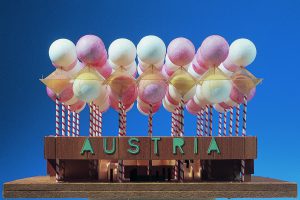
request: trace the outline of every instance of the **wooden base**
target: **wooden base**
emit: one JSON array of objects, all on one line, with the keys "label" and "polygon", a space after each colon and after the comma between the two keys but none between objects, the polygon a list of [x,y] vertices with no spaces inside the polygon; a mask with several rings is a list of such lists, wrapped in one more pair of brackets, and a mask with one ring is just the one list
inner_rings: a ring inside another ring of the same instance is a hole
[{"label": "wooden base", "polygon": [[51,178],[48,176],[41,176],[17,180],[10,182],[4,184],[3,194],[4,198],[86,198],[109,199],[188,199],[211,198],[258,198],[297,197],[297,184],[279,180],[253,176],[251,182],[208,182],[172,183],[168,182],[139,183],[135,183],[131,182],[127,183],[110,183],[88,182],[56,183],[55,179]]}]

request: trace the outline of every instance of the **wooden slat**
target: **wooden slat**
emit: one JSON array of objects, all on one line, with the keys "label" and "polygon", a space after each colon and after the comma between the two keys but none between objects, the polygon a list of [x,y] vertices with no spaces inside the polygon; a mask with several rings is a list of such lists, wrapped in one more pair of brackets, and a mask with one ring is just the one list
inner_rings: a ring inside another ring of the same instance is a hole
[{"label": "wooden slat", "polygon": [[244,141],[245,141],[244,146],[245,144],[245,159],[256,159],[257,157],[257,138],[255,137],[249,136],[247,137],[246,137]]},{"label": "wooden slat", "polygon": [[[119,159],[122,160],[150,160],[151,158],[151,153],[150,138],[148,137],[119,137]],[[127,141],[131,138],[138,138],[139,142],[131,142],[134,144],[138,144],[139,146],[140,152],[137,154],[131,154],[127,151],[130,149],[134,149],[135,148],[131,148]]]},{"label": "wooden slat", "polygon": [[56,157],[56,138],[54,137],[45,137],[44,140],[44,155],[45,159],[55,159]]},{"label": "wooden slat", "polygon": [[71,160],[78,159],[88,159],[88,154],[86,153],[83,155],[80,153],[86,137],[57,137],[56,140],[56,157],[59,159],[73,159]]},{"label": "wooden slat", "polygon": [[36,177],[18,180],[10,182],[4,184],[4,188],[3,193],[5,198],[65,198],[69,197],[78,198],[87,198],[120,199],[124,198],[129,199],[143,198],[172,199],[216,198],[240,198],[244,197],[251,198],[293,197],[297,197],[297,184],[278,180],[260,177],[253,177],[251,182],[242,183],[240,182],[200,182],[178,183],[158,182],[160,183],[109,183],[87,182],[65,183],[56,183],[55,178],[45,177]]}]

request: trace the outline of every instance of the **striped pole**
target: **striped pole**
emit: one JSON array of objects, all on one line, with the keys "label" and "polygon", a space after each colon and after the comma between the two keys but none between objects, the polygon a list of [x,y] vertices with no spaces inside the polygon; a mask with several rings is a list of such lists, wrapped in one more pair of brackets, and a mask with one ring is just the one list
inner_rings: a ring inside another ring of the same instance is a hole
[{"label": "striped pole", "polygon": [[92,103],[92,122],[93,136],[97,136],[98,132],[97,134],[97,129],[96,114],[96,108],[94,103]]},{"label": "striped pole", "polygon": [[200,136],[203,136],[204,134],[204,109],[202,108],[200,112],[201,114],[201,123]]},{"label": "striped pole", "polygon": [[[180,129],[179,133],[181,137],[184,136],[184,100],[185,99],[181,98],[180,107],[180,113],[179,111],[180,117]],[[182,160],[178,160],[179,175],[178,177],[180,182],[183,182],[184,178],[184,167],[183,162]]]},{"label": "striped pole", "polygon": [[67,136],[71,136],[71,117],[70,106],[67,106]]},{"label": "striped pole", "polygon": [[99,109],[98,112],[99,116],[98,114],[99,126],[99,136],[102,136],[102,114],[103,116],[102,111],[101,113]]},{"label": "striped pole", "polygon": [[74,112],[72,112],[72,136],[75,137],[76,123],[76,113]]},{"label": "striped pole", "polygon": [[149,105],[150,107],[148,118],[148,136],[152,136],[153,132],[153,108],[152,104]]},{"label": "striped pole", "polygon": [[[171,136],[174,137],[176,136],[177,132],[177,108],[172,112],[172,123]],[[174,179],[177,180],[178,178],[178,163],[179,162],[175,161],[175,165],[173,169]]]},{"label": "striped pole", "polygon": [[240,115],[240,105],[238,104],[236,108],[236,122],[235,126],[236,124],[235,135],[238,136],[239,134],[239,123],[240,119],[239,121]]},{"label": "striped pole", "polygon": [[[56,129],[55,133],[56,131],[55,136],[58,137],[59,135],[59,101],[57,97],[55,102],[56,104],[56,108],[55,106],[56,112],[55,118],[56,124],[55,122],[56,126],[56,128],[55,131]],[[60,178],[59,175],[59,159],[56,159],[55,169],[56,175],[56,182],[58,182]]]},{"label": "striped pole", "polygon": [[[244,96],[243,114],[243,121],[242,136],[245,137],[246,135],[246,125],[247,115],[246,117],[247,113],[247,98],[248,97]],[[241,179],[243,183],[245,180],[245,160],[241,160]]]},{"label": "striped pole", "polygon": [[208,109],[209,111],[209,107],[207,104],[205,112],[206,117],[205,115],[205,135],[208,136],[209,128],[209,114]]},{"label": "striped pole", "polygon": [[62,136],[65,136],[66,134],[66,129],[65,131],[66,123],[65,108],[65,107],[62,103]]},{"label": "striped pole", "polygon": [[80,114],[78,113],[76,113],[76,136],[79,136],[80,134],[80,120],[79,117],[80,119]]},{"label": "striped pole", "polygon": [[213,117],[212,106],[210,106],[209,113],[210,116],[209,121],[209,127],[210,133],[209,131],[209,136],[212,136],[212,121]]},{"label": "striped pole", "polygon": [[127,124],[127,114],[125,109],[125,105],[123,104],[122,103],[122,108],[123,122],[123,132],[124,136],[126,136]]},{"label": "striped pole", "polygon": [[[122,103],[120,98],[118,103],[119,111],[119,137],[122,136],[124,136],[124,120],[123,122],[124,118],[123,109],[124,108]],[[124,171],[123,160],[119,160],[118,163],[118,181],[121,182],[124,180]]]},{"label": "striped pole", "polygon": [[223,126],[223,136],[226,136],[227,134],[227,111],[226,109],[224,113]]},{"label": "striped pole", "polygon": [[175,134],[175,113],[177,111],[174,111],[173,113],[172,111],[171,118],[171,136],[174,136]]},{"label": "striped pole", "polygon": [[230,122],[229,127],[229,136],[232,136],[233,130],[233,109],[234,108],[230,107],[230,120],[229,124]]},{"label": "striped pole", "polygon": [[89,106],[90,110],[89,117],[89,136],[92,137],[93,135],[93,112],[92,103],[90,103]]},{"label": "striped pole", "polygon": [[201,134],[201,114],[200,110],[197,114],[197,136],[200,136]]},{"label": "striped pole", "polygon": [[222,130],[222,114],[223,113],[219,112],[218,121],[218,136],[221,136]]}]

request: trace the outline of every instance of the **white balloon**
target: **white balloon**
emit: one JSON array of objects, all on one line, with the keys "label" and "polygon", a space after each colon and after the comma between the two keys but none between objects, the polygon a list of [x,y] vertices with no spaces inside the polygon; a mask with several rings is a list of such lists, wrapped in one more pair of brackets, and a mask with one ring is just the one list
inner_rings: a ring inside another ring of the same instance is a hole
[{"label": "white balloon", "polygon": [[256,48],[254,44],[250,40],[243,38],[242,38],[234,41],[230,46],[228,58],[232,63],[238,66],[242,66],[245,67],[251,64],[254,60],[256,56]]},{"label": "white balloon", "polygon": [[145,63],[150,64],[155,64],[159,62],[164,59],[166,52],[166,47],[163,41],[158,37],[153,35],[148,35],[150,36],[146,36],[141,39],[137,46],[137,54],[140,60]]},{"label": "white balloon", "polygon": [[119,66],[126,66],[132,63],[134,60],[136,56],[136,48],[134,44],[129,40],[124,38],[120,38],[112,42],[108,50],[109,59],[115,64]]},{"label": "white balloon", "polygon": [[178,106],[171,104],[168,100],[166,96],[162,101],[163,106],[166,110],[170,112],[174,112],[177,107]]},{"label": "white balloon", "polygon": [[49,49],[49,56],[51,61],[56,67],[60,67],[66,71],[71,69],[73,67],[71,67],[77,59],[76,49],[75,44],[71,41],[67,39],[58,39],[52,43]]},{"label": "white balloon", "polygon": [[230,80],[206,80],[208,81],[204,81],[201,88],[201,93],[202,93],[204,98],[208,100],[210,102],[214,104],[224,102],[229,98],[232,86],[232,85]]},{"label": "white balloon", "polygon": [[77,62],[74,67],[70,70],[68,72],[71,76],[72,77],[76,77],[78,73],[82,70],[83,66],[83,65],[78,59]]},{"label": "white balloon", "polygon": [[144,112],[143,112],[138,101],[137,102],[137,108],[140,113],[146,116],[148,116],[148,114]]},{"label": "white balloon", "polygon": [[135,60],[134,62],[124,68],[128,71],[129,75],[130,73],[134,78],[137,71],[137,66]]},{"label": "white balloon", "polygon": [[139,66],[140,64],[141,68],[144,68],[141,70],[146,70],[148,67],[152,65],[158,69],[161,70],[164,63],[164,59],[160,61],[157,63],[153,64],[149,64],[142,61],[138,58]]},{"label": "white balloon", "polygon": [[223,64],[224,63],[221,63],[218,68],[225,74],[229,77],[230,77],[235,73],[233,72],[232,72],[227,69],[226,68]]},{"label": "white balloon", "polygon": [[105,87],[104,85],[100,84],[100,81],[96,79],[95,80],[95,75],[91,75],[90,73],[82,73],[84,74],[80,74],[74,81],[73,86],[73,90],[74,94],[78,99],[83,101],[89,103],[96,99],[100,94],[101,91],[103,91],[103,87]]},{"label": "white balloon", "polygon": [[109,99],[108,97],[107,99],[105,99],[104,103],[99,106],[98,107],[100,112],[104,112],[108,110],[110,106]]}]

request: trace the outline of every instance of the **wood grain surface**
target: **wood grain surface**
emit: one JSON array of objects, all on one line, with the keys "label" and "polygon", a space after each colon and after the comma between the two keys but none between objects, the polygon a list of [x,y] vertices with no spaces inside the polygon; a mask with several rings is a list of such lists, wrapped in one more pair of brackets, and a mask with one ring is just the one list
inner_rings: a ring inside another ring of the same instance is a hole
[{"label": "wood grain surface", "polygon": [[3,194],[4,198],[89,198],[112,199],[188,199],[211,198],[263,198],[286,197],[297,197],[297,185],[298,184],[274,179],[259,177],[252,177],[251,182],[191,182],[187,183],[169,182],[134,183],[130,182],[126,183],[110,183],[88,182],[56,183],[54,178],[50,178],[49,176],[41,176],[17,180],[10,182],[4,183]]}]

